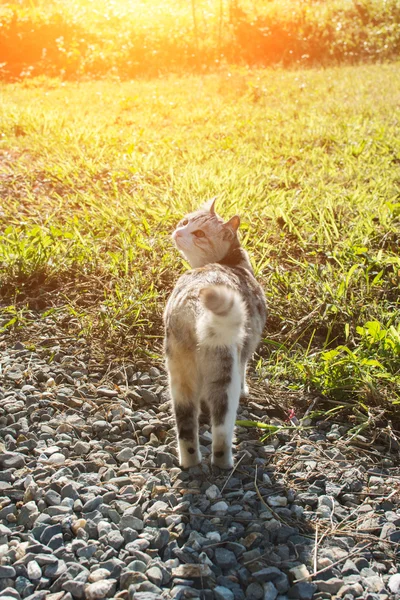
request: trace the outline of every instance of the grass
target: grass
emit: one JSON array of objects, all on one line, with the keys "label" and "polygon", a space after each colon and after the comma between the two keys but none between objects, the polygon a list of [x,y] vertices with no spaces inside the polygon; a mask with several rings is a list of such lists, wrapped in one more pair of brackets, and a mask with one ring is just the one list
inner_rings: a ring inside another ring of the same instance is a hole
[{"label": "grass", "polygon": [[122,83],[114,80],[77,83],[41,78],[0,86],[0,291],[3,307],[0,325],[13,332],[28,322],[34,310],[44,322],[58,322],[67,335],[81,336],[110,356],[159,359],[162,339],[161,312],[177,277],[185,268],[169,237],[181,215],[218,193],[220,213],[226,217],[238,212],[242,217],[241,239],[250,253],[255,271],[266,292],[270,314],[256,367],[260,381],[268,380],[272,389],[318,393],[327,398],[334,408],[347,411],[359,431],[377,424],[382,413],[395,415],[400,399],[400,234],[399,163],[400,74],[399,63],[296,71],[232,68],[204,76],[188,76]]},{"label": "grass", "polygon": [[164,74],[168,72],[209,71],[222,64],[272,65],[306,65],[348,63],[397,59],[400,51],[400,0],[274,0],[131,0],[127,2],[123,0],[19,0],[19,2],[3,2],[0,7],[0,78],[8,80],[43,75],[74,79],[110,74],[122,78]]}]

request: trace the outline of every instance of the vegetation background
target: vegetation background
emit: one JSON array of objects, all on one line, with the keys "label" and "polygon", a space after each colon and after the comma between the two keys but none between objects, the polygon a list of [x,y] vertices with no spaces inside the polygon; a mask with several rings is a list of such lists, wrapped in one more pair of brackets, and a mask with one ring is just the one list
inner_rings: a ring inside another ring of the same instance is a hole
[{"label": "vegetation background", "polygon": [[242,240],[250,252],[257,277],[264,286],[270,308],[269,322],[256,364],[255,394],[287,400],[281,406],[304,407],[317,398],[324,416],[346,415],[353,425],[352,434],[361,436],[364,429],[395,436],[400,400],[400,172],[400,64],[400,1],[307,0],[259,1],[231,0],[163,1],[77,0],[52,2],[30,0],[0,5],[0,200],[0,283],[2,331],[26,337],[31,346],[39,341],[29,324],[52,323],[58,336],[84,337],[101,359],[137,362],[161,360],[163,306],[176,278],[186,267],[171,245],[170,232],[183,213],[218,193],[218,208],[226,218],[236,212],[242,215]]},{"label": "vegetation background", "polygon": [[400,0],[129,0],[21,0],[14,3],[5,2],[0,5],[0,73],[3,79],[43,74],[72,79],[111,73],[123,78],[157,75],[168,72],[209,71],[224,62],[254,66],[277,64],[306,66],[313,65],[390,59],[400,56]]}]

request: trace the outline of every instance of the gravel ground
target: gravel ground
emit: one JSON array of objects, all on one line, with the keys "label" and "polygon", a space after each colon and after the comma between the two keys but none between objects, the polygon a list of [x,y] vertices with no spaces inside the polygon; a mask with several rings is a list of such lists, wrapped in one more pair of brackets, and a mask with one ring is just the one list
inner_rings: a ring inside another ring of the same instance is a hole
[{"label": "gravel ground", "polygon": [[[182,472],[176,460],[174,433],[164,374],[154,367],[140,374],[130,366],[108,372],[91,359],[83,341],[65,349],[46,339],[34,352],[4,334],[0,341],[0,599],[59,600],[117,598],[143,600],[201,598],[205,600],[274,600],[324,598],[380,600],[400,597],[400,476],[398,447],[383,446],[358,438],[358,446],[340,440],[348,425],[317,422],[304,431],[283,431],[264,445],[259,442],[256,430],[237,428],[236,469],[227,473],[209,467],[211,431],[207,425],[201,427],[201,442],[205,460],[201,467]],[[264,419],[265,407],[251,399],[243,404],[238,417]]]}]

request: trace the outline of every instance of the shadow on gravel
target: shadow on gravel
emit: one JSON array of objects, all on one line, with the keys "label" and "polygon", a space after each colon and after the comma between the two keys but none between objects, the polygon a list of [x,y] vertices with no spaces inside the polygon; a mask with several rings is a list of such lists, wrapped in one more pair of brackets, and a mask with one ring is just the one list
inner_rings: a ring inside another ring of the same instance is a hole
[{"label": "shadow on gravel", "polygon": [[[399,455],[386,447],[366,442],[345,442],[348,424],[318,422],[306,431],[282,431],[262,445],[256,431],[237,427],[236,464],[231,473],[209,469],[211,436],[209,426],[200,427],[204,464],[185,472],[177,465],[174,428],[164,374],[155,367],[139,373],[130,365],[121,365],[118,372],[93,359],[81,341],[31,349],[5,335],[0,337],[0,588],[0,597],[31,600],[74,600],[114,598],[141,600],[200,598],[207,600],[274,600],[324,598],[386,600],[390,592],[399,593],[400,497]],[[263,419],[266,409],[251,400],[242,406],[238,417]]]}]

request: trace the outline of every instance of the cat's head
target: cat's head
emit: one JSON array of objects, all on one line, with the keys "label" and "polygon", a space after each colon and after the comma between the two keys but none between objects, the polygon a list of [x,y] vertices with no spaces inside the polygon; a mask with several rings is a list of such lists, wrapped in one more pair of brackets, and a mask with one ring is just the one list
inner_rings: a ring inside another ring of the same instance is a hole
[{"label": "cat's head", "polygon": [[231,218],[228,222],[224,223],[223,219],[215,213],[215,198],[207,207],[187,215],[179,222],[177,227],[172,236],[177,247],[189,263],[192,268],[198,268],[207,264],[221,261],[228,253],[232,248],[239,245],[237,233],[240,223],[240,219],[237,215]]}]

